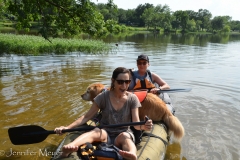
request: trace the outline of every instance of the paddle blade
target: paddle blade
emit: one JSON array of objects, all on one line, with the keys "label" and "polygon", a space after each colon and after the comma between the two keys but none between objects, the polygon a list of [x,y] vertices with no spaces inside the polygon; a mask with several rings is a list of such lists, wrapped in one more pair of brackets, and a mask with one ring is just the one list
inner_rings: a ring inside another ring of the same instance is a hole
[{"label": "paddle blade", "polygon": [[42,127],[34,125],[30,125],[28,126],[24,126],[9,128],[8,131],[9,137],[12,143],[12,144],[16,145],[29,144],[37,143],[41,142],[46,139],[48,135],[52,133],[53,132],[49,132],[42,128]]}]

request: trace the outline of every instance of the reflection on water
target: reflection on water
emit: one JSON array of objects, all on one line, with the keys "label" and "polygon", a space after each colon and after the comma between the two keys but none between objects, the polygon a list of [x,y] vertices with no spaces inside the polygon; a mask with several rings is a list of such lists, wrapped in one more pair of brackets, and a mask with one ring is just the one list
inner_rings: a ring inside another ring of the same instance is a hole
[{"label": "reflection on water", "polygon": [[190,45],[202,46],[202,47],[207,45],[209,43],[215,43],[224,44],[235,41],[239,41],[239,34],[235,35],[221,34],[223,35],[215,34],[216,35],[208,34],[184,34],[186,35],[178,34],[163,34],[165,35],[157,34],[135,34],[131,36],[117,37],[108,37],[105,41],[110,43],[117,42],[117,43],[122,42],[134,42],[136,46],[143,48],[148,45],[153,46],[158,46],[157,48],[161,48],[159,45],[163,46],[169,44]]},{"label": "reflection on water", "polygon": [[12,145],[8,137],[7,128],[22,125],[36,124],[48,130],[53,130],[56,126],[67,125],[87,110],[91,103],[83,101],[80,97],[90,83],[99,82],[109,85],[111,76],[113,69],[119,66],[130,68],[136,67],[135,63],[137,55],[144,53],[149,55],[150,59],[150,70],[158,74],[169,83],[172,88],[194,88],[190,93],[171,93],[171,97],[175,105],[176,111],[176,116],[180,119],[184,126],[186,131],[186,135],[181,144],[169,144],[165,159],[177,160],[178,159],[239,159],[240,135],[239,131],[240,115],[240,103],[239,98],[240,94],[240,76],[239,72],[240,64],[240,36],[230,35],[168,35],[138,34],[133,36],[121,37],[109,37],[105,41],[119,44],[118,49],[116,54],[103,55],[77,55],[73,54],[58,56],[53,55],[39,56],[34,57],[30,56],[16,56],[12,55],[0,57],[0,132],[1,136],[0,141],[0,155],[5,154],[0,159],[6,159],[7,154],[9,155],[10,151],[23,152],[32,151],[36,155],[19,155],[7,157],[9,159],[22,159],[38,157],[42,159],[49,159],[49,156],[38,153],[42,151],[53,151],[64,136],[49,135],[47,139],[40,143],[27,145],[16,146]]}]

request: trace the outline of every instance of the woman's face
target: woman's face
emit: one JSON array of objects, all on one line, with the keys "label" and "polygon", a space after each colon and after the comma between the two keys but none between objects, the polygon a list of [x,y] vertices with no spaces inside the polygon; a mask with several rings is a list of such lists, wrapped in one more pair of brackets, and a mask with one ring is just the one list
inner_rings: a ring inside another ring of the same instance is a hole
[{"label": "woman's face", "polygon": [[137,63],[138,70],[142,71],[146,71],[149,65],[148,61],[144,60],[138,60]]},{"label": "woman's face", "polygon": [[128,73],[120,73],[117,77],[114,82],[115,89],[121,92],[123,92],[127,91],[128,88],[131,81]]}]

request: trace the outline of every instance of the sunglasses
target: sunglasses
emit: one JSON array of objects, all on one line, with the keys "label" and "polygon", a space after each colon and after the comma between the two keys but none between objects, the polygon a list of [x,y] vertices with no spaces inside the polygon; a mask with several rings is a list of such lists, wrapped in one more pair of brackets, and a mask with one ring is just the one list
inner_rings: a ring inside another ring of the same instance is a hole
[{"label": "sunglasses", "polygon": [[148,63],[146,62],[137,62],[137,65],[146,65]]},{"label": "sunglasses", "polygon": [[121,85],[125,83],[126,84],[130,84],[131,80],[116,80],[119,85]]}]

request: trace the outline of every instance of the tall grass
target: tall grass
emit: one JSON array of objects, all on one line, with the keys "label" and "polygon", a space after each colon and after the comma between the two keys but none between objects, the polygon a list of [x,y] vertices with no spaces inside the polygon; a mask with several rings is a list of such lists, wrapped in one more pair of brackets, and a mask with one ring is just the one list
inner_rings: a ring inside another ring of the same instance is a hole
[{"label": "tall grass", "polygon": [[1,34],[0,32],[0,54],[6,53],[7,54],[33,55],[48,54],[64,54],[70,52],[82,52],[90,54],[99,54],[108,53],[112,49],[110,45],[103,42],[103,41],[97,40],[93,40],[71,39],[67,39],[57,38],[51,39],[51,43],[43,38],[38,36],[23,35],[7,34]]}]

